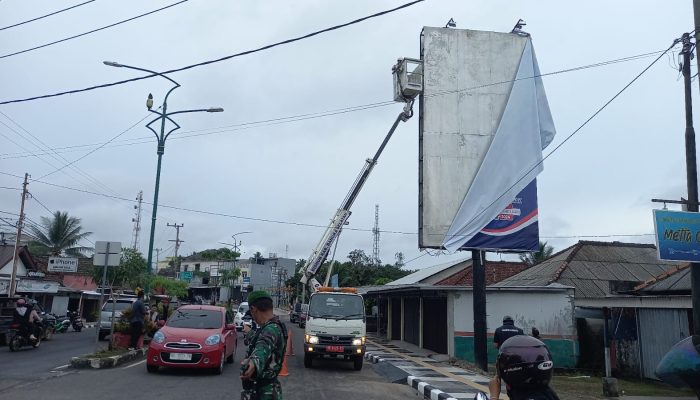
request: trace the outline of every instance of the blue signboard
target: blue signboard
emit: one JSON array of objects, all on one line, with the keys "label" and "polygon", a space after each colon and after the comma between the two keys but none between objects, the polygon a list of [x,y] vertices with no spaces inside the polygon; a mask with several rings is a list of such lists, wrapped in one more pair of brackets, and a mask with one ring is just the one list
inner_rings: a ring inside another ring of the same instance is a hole
[{"label": "blue signboard", "polygon": [[502,251],[537,251],[539,247],[538,209],[536,180],[534,180],[519,193],[510,205],[469,241],[459,248],[463,250],[472,249]]},{"label": "blue signboard", "polygon": [[700,262],[700,213],[678,211],[660,210],[653,210],[658,256],[661,260],[677,261]]},{"label": "blue signboard", "polygon": [[183,271],[179,273],[179,276],[180,280],[189,282],[190,281],[192,280],[193,275],[192,271]]},{"label": "blue signboard", "polygon": [[250,277],[243,277],[243,284],[245,285],[249,285],[251,281]]}]

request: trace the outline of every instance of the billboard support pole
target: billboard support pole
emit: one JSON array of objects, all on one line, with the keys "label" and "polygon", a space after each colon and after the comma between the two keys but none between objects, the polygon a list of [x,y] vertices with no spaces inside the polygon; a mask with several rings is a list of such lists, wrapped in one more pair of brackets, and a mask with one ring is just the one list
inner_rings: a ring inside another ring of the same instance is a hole
[{"label": "billboard support pole", "polygon": [[474,344],[475,364],[484,371],[488,371],[487,344],[486,300],[485,269],[485,252],[478,250],[472,250],[473,297],[474,333]]},{"label": "billboard support pole", "polygon": [[[695,46],[691,42],[689,33],[685,33],[681,38],[683,46],[681,53],[683,55],[682,72],[684,78],[685,104],[685,120],[686,124],[685,133],[686,166],[688,197],[687,209],[691,212],[698,212],[698,187],[695,134],[693,125],[692,106],[691,77],[691,63],[692,53]],[[693,314],[693,330],[694,334],[700,334],[700,263],[691,263],[691,287]]]}]

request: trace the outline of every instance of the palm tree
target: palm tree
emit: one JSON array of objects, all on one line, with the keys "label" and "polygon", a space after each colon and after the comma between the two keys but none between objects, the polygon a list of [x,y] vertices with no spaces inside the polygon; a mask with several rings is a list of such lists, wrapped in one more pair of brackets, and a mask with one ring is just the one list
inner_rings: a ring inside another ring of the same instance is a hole
[{"label": "palm tree", "polygon": [[33,226],[29,227],[36,239],[29,243],[30,251],[35,254],[45,256],[49,255],[54,256],[67,255],[71,256],[84,257],[84,252],[92,250],[91,248],[79,245],[78,242],[90,235],[93,232],[81,232],[81,218],[69,217],[67,212],[56,211],[51,218],[41,217],[41,227]]},{"label": "palm tree", "polygon": [[547,242],[539,242],[539,247],[538,251],[526,253],[520,255],[520,260],[530,266],[537,264],[549,258],[553,253],[553,247],[548,245]]}]

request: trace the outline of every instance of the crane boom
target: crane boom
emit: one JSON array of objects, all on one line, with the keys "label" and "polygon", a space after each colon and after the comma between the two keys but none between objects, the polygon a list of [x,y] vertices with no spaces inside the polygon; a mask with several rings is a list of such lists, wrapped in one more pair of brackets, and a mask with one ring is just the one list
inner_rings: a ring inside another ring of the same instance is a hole
[{"label": "crane boom", "polygon": [[325,261],[332,245],[339,235],[351,214],[350,209],[356,199],[383,151],[400,122],[405,122],[413,116],[413,98],[407,100],[402,112],[397,117],[375,154],[373,158],[366,159],[365,163],[353,184],[350,190],[339,207],[318,244],[309,257],[306,264],[303,269],[303,273],[301,280],[305,291],[306,283],[311,282],[312,293],[314,292],[322,285],[313,277]]}]

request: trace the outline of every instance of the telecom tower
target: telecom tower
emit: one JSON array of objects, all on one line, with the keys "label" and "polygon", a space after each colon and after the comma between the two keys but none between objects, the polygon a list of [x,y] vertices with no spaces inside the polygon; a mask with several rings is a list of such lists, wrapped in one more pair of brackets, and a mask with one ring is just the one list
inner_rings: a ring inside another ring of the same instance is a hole
[{"label": "telecom tower", "polygon": [[380,264],[379,253],[379,241],[380,237],[379,222],[379,206],[377,203],[375,206],[375,222],[373,230],[372,229],[373,235],[373,244],[372,263],[377,266]]},{"label": "telecom tower", "polygon": [[139,204],[134,205],[135,213],[135,217],[131,219],[134,224],[132,239],[132,248],[137,251],[139,250],[139,238],[141,227],[140,223],[141,221],[141,216],[143,196],[143,191],[141,190],[138,194],[136,198]]}]

